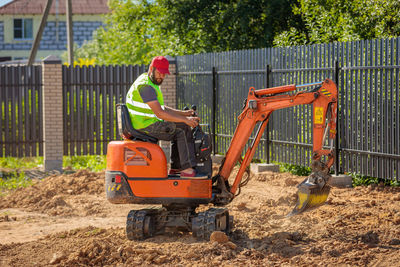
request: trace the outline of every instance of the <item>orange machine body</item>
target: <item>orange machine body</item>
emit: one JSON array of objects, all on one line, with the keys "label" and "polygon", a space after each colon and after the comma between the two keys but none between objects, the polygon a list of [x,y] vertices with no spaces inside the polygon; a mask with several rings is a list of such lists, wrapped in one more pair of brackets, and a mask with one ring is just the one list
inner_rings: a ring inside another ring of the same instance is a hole
[{"label": "orange machine body", "polygon": [[150,204],[174,204],[178,203],[187,204],[205,204],[210,202],[212,198],[212,182],[210,178],[200,179],[181,178],[179,175],[168,175],[167,168],[167,161],[163,150],[156,144],[147,142],[124,140],[126,141],[113,141],[108,144],[106,180],[106,191],[108,200],[112,203],[118,204],[127,203]]}]

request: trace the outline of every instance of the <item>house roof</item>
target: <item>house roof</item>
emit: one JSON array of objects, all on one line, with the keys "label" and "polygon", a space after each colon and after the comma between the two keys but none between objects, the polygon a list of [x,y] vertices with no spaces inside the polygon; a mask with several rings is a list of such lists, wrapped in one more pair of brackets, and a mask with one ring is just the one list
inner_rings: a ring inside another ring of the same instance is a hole
[{"label": "house roof", "polygon": [[[27,14],[41,14],[45,8],[47,0],[15,0],[0,8],[0,14],[18,15]],[[105,14],[109,12],[109,9],[107,4],[108,0],[71,0],[73,14]],[[58,14],[66,14],[66,0],[58,0],[58,10]],[[56,2],[57,0],[53,0],[53,2],[50,10],[50,14],[56,14]]]}]

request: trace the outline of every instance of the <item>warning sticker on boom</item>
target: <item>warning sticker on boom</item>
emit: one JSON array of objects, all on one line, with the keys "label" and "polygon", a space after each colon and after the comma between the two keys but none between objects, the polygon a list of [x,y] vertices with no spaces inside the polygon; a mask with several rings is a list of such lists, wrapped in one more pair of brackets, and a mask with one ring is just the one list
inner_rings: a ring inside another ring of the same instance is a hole
[{"label": "warning sticker on boom", "polygon": [[314,112],[314,124],[323,124],[323,114],[324,110],[323,107],[315,107]]}]

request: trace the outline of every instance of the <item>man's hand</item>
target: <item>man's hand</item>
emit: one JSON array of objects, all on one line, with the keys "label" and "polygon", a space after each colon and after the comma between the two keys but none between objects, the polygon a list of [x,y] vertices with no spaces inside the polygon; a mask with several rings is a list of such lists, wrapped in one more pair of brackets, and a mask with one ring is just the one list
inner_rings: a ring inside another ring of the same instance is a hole
[{"label": "man's hand", "polygon": [[[157,117],[166,121],[177,122],[183,122],[189,126],[191,127],[195,127],[199,124],[200,118],[194,116],[195,114],[194,110],[180,111],[173,109],[167,107],[165,110],[162,109],[158,101],[154,100],[155,101],[146,102],[153,111]],[[188,115],[183,115],[186,114]]]},{"label": "man's hand", "polygon": [[191,117],[195,116],[196,112],[195,114],[195,111],[192,109],[188,110],[182,110],[181,113],[182,115],[187,117]]},{"label": "man's hand", "polygon": [[193,128],[197,126],[199,124],[200,118],[198,117],[187,117],[187,121],[184,122],[189,126]]}]

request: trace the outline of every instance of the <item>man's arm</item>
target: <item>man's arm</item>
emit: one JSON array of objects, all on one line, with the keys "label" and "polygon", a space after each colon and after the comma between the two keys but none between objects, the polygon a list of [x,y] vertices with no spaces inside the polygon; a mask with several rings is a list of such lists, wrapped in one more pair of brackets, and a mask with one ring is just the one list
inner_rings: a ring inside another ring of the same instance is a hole
[{"label": "man's arm", "polygon": [[190,109],[191,110],[179,110],[166,106],[164,106],[165,110],[166,110],[170,113],[171,113],[183,116],[188,117],[194,116],[195,114],[194,110]]},{"label": "man's arm", "polygon": [[146,104],[150,107],[157,117],[161,119],[166,121],[177,122],[182,122],[192,127],[193,127],[197,126],[199,122],[199,118],[197,117],[186,116],[182,113],[177,110],[169,108],[165,108],[165,110],[162,109],[161,106],[157,100],[153,100],[155,101],[146,102]]},{"label": "man's arm", "polygon": [[162,109],[157,99],[156,92],[153,87],[149,86],[145,86],[141,88],[140,87],[139,92],[144,102],[150,107],[157,117],[166,121],[177,122],[181,122],[185,123],[190,126],[193,127],[197,126],[199,118],[195,117],[191,117],[195,114],[193,110],[185,111],[181,111],[168,107],[164,106],[164,109]]}]

